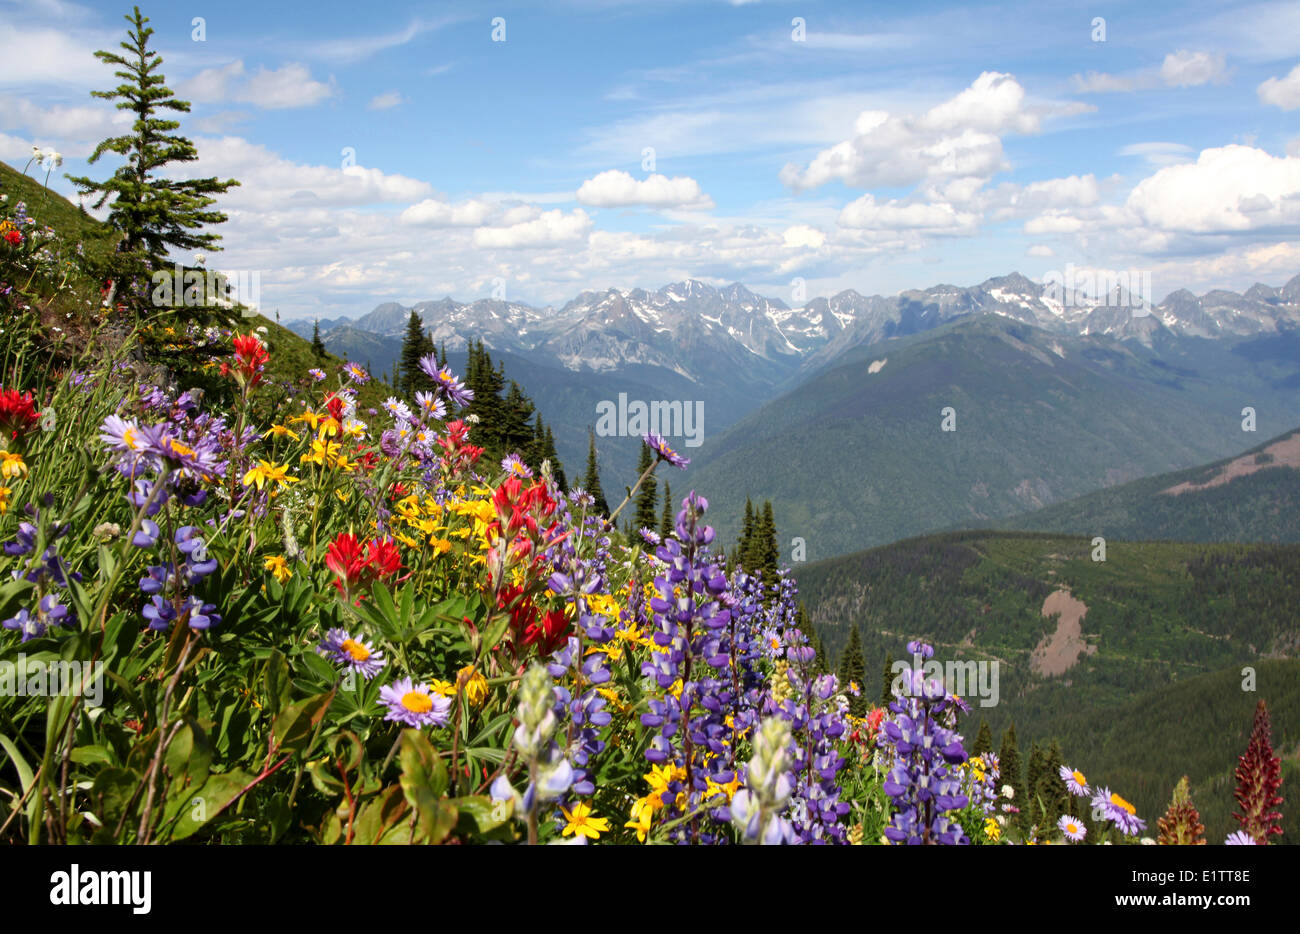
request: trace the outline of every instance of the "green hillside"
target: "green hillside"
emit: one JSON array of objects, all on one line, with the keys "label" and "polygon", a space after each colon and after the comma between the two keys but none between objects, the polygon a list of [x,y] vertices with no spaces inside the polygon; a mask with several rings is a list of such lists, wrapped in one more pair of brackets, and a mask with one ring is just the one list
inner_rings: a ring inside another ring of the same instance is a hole
[{"label": "green hillside", "polygon": [[[969,724],[986,717],[998,736],[1014,719],[1022,748],[1059,738],[1068,760],[1132,797],[1148,820],[1162,812],[1173,785],[1184,770],[1197,782],[1224,781],[1243,746],[1255,699],[1263,697],[1272,707],[1276,748],[1300,756],[1300,632],[1295,607],[1300,604],[1300,546],[1108,542],[1105,562],[1093,561],[1089,539],[1024,533],[964,532],[914,539],[810,565],[796,572],[803,601],[832,661],[838,660],[852,623],[860,626],[871,697],[878,698],[885,657],[903,658],[907,640],[921,637],[935,644],[937,657],[999,661],[998,705],[974,708]],[[1061,674],[1035,671],[1033,651],[1057,630],[1058,619],[1043,616],[1044,601],[1059,590],[1085,605],[1080,634],[1085,648]],[[1241,691],[1242,667],[1256,668],[1258,693]],[[1293,841],[1300,830],[1300,812],[1292,812],[1288,826]],[[1206,814],[1212,802],[1196,798]]]},{"label": "green hillside", "polygon": [[[1249,449],[1242,454],[1201,467],[1146,478],[1098,491],[994,524],[996,528],[1059,532],[1131,540],[1228,541],[1251,542],[1300,542],[1300,470],[1283,459],[1300,448],[1300,428]],[[1186,484],[1192,488],[1176,493],[1166,492]]]},{"label": "green hillside", "polygon": [[[0,194],[8,195],[10,209],[22,202],[40,227],[51,226],[61,242],[72,247],[80,245],[86,259],[58,293],[41,297],[50,304],[41,311],[45,320],[57,313],[68,341],[54,349],[51,363],[56,369],[70,364],[85,348],[95,330],[100,352],[112,352],[113,339],[103,328],[116,329],[120,324],[99,308],[99,284],[92,274],[100,260],[114,248],[115,236],[108,227],[59,194],[45,188],[42,175],[39,181],[0,161]],[[262,315],[235,315],[228,322],[241,332],[263,327],[272,354],[265,379],[279,390],[272,405],[282,405],[302,382],[307,369],[318,366],[332,373],[344,362],[332,353],[317,359],[308,341]],[[379,377],[358,392],[360,409],[379,406],[392,389]],[[198,362],[181,347],[165,351],[160,360],[170,367],[189,368]],[[168,322],[159,322],[156,326],[161,331]]]}]

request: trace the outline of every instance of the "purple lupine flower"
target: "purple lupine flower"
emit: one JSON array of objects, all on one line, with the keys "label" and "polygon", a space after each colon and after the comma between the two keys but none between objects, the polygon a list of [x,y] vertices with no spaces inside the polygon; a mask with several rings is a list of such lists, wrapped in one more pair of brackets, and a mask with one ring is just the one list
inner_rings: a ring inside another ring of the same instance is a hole
[{"label": "purple lupine flower", "polygon": [[[877,743],[893,752],[894,764],[883,786],[886,795],[893,801],[895,811],[884,835],[895,844],[966,844],[970,843],[960,824],[946,816],[947,812],[965,808],[969,802],[950,766],[966,761],[961,736],[938,719],[950,708],[950,701],[939,679],[927,679],[920,668],[912,667],[902,673],[903,689],[888,707],[895,715],[883,724]],[[914,657],[931,658],[934,650],[926,643],[913,642],[907,646]]]}]

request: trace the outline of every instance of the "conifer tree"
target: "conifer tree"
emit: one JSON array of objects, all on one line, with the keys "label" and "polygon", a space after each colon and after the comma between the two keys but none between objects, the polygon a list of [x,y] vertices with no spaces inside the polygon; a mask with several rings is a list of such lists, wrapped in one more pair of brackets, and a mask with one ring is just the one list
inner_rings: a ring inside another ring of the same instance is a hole
[{"label": "conifer tree", "polygon": [[751,563],[751,550],[754,538],[755,522],[752,500],[747,496],[742,529],[738,542],[737,555],[737,561],[746,571],[752,573],[755,569]]},{"label": "conifer tree", "polygon": [[1018,746],[1014,720],[1003,735],[999,755],[999,766],[1001,774],[1000,785],[1009,785],[1013,790],[1014,797],[1011,803],[1020,809],[1022,816],[1026,809],[1022,760]]},{"label": "conifer tree", "polygon": [[[635,518],[633,525],[633,533],[637,532],[642,528],[654,529],[657,525],[657,482],[652,472],[642,483],[637,495]],[[642,444],[637,471],[638,478],[651,466],[653,456],[649,446]]]},{"label": "conifer tree", "polygon": [[663,509],[660,522],[659,531],[661,538],[666,538],[671,536],[674,531],[674,522],[673,505],[670,485],[666,481],[665,485]]},{"label": "conifer tree", "polygon": [[1043,804],[1043,826],[1049,828],[1055,825],[1061,816],[1069,810],[1070,806],[1068,790],[1060,778],[1060,770],[1064,763],[1059,743],[1054,739],[1045,754],[1044,768],[1036,794]]},{"label": "conifer tree", "polygon": [[587,493],[593,497],[595,503],[594,508],[599,515],[608,516],[610,510],[600,483],[596,449],[594,441],[594,432],[589,432],[589,448],[586,469],[582,484]]},{"label": "conifer tree", "polygon": [[318,363],[325,358],[327,351],[320,336],[319,324],[318,320],[314,322],[312,341],[312,352]]},{"label": "conifer tree", "polygon": [[163,176],[160,171],[172,165],[197,161],[198,151],[190,139],[174,133],[180,121],[162,118],[161,111],[189,113],[191,104],[175,97],[160,70],[162,56],[148,47],[153,31],[137,6],[125,18],[130,25],[127,41],[119,44],[125,54],[100,50],[94,53],[102,62],[119,67],[113,74],[124,80],[113,91],[91,91],[93,97],[116,101],[116,108],[133,114],[130,133],[106,139],[97,146],[87,161],[94,165],[105,152],[114,152],[126,160],[107,181],[98,182],[86,177],[68,177],[83,195],[99,195],[93,206],[99,208],[112,198],[106,224],[121,235],[114,254],[109,261],[110,290],[107,303],[112,308],[127,279],[145,277],[166,264],[168,251],[219,250],[220,235],[201,228],[226,222],[228,216],[211,208],[218,196],[240,183],[215,177],[181,180]]},{"label": "conifer tree", "polygon": [[551,428],[548,424],[545,428],[545,435],[543,451],[543,460],[549,460],[551,464],[552,476],[560,490],[567,493],[568,489],[567,478],[556,449],[554,435]]},{"label": "conifer tree", "polygon": [[887,653],[885,659],[882,675],[882,683],[880,701],[880,706],[885,709],[892,702],[894,697],[892,688],[895,677],[893,669],[894,663],[892,653]]},{"label": "conifer tree", "polygon": [[992,751],[992,734],[987,720],[982,718],[980,726],[970,755],[974,758]]},{"label": "conifer tree", "polygon": [[764,504],[762,515],[757,521],[754,548],[754,559],[767,587],[775,591],[779,586],[779,551],[776,539],[776,532],[771,501],[767,500]]},{"label": "conifer tree", "polygon": [[409,315],[399,357],[400,362],[399,385],[394,388],[407,399],[412,399],[417,388],[423,388],[422,372],[419,363],[424,341],[423,325],[417,312],[413,308]]},{"label": "conifer tree", "polygon": [[1036,825],[1041,833],[1043,829],[1043,816],[1044,810],[1038,797],[1038,793],[1044,770],[1044,752],[1035,740],[1031,745],[1027,769],[1024,800],[1016,802],[1020,808],[1020,822],[1024,831],[1028,832],[1030,828]]},{"label": "conifer tree", "polygon": [[860,635],[856,623],[851,630],[849,641],[841,660],[838,676],[842,688],[846,691],[850,691],[850,683],[858,687],[858,696],[850,696],[850,714],[857,717],[865,716],[866,699],[863,695],[862,688],[865,675],[865,666]]}]

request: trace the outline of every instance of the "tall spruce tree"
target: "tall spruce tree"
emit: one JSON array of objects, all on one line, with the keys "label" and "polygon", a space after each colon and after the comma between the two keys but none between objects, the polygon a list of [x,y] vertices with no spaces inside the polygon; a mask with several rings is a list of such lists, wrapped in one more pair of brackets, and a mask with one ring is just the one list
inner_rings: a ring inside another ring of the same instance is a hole
[{"label": "tall spruce tree", "polygon": [[317,362],[321,361],[325,358],[327,351],[320,336],[319,324],[318,320],[314,322],[312,341],[312,352]]},{"label": "tall spruce tree", "polygon": [[597,454],[594,439],[594,432],[589,432],[589,448],[586,469],[582,484],[587,493],[592,496],[595,502],[594,508],[598,514],[608,516],[610,510],[601,486],[598,469]]},{"label": "tall spruce tree", "polygon": [[882,672],[882,683],[880,699],[880,706],[885,709],[894,700],[893,689],[893,684],[895,677],[893,669],[894,661],[892,654],[887,652]]},{"label": "tall spruce tree", "polygon": [[1044,776],[1045,758],[1043,750],[1035,740],[1031,745],[1026,774],[1024,801],[1019,804],[1022,830],[1027,833],[1036,825],[1041,833],[1043,829],[1044,803],[1038,797],[1039,787]]},{"label": "tall spruce tree", "polygon": [[738,542],[737,551],[737,561],[747,571],[752,573],[755,569],[752,563],[752,550],[755,532],[755,520],[752,500],[747,496],[742,529]]},{"label": "tall spruce tree", "polygon": [[1064,763],[1062,754],[1058,741],[1053,739],[1046,753],[1043,771],[1036,794],[1043,804],[1043,827],[1052,828],[1068,810],[1070,805],[1068,791],[1059,774]]},{"label": "tall spruce tree", "polygon": [[662,513],[660,522],[659,531],[661,538],[666,538],[672,535],[674,530],[674,522],[673,505],[670,484],[665,482],[664,500]]},{"label": "tall spruce tree", "polygon": [[[169,166],[196,161],[199,153],[191,140],[174,133],[181,123],[159,116],[164,111],[189,113],[190,103],[176,98],[159,69],[164,59],[148,47],[153,31],[137,6],[128,16],[128,41],[119,44],[125,54],[100,50],[94,53],[104,63],[119,67],[113,74],[124,80],[113,91],[91,91],[93,97],[116,101],[116,108],[133,114],[130,133],[106,139],[97,146],[87,161],[93,165],[108,151],[122,156],[125,161],[107,181],[68,176],[83,196],[98,195],[93,207],[99,208],[112,198],[106,223],[121,235],[114,254],[109,260],[109,307],[128,291],[121,284],[135,277],[147,278],[153,271],[166,265],[168,250],[219,250],[220,235],[201,228],[226,222],[227,215],[211,208],[217,196],[240,184],[235,180],[212,177],[182,180],[164,177],[161,170]],[[140,308],[132,296],[130,303],[137,314]]]},{"label": "tall spruce tree", "polygon": [[753,552],[757,570],[761,571],[765,585],[773,595],[779,587],[779,551],[776,538],[776,531],[771,500],[766,500],[761,517],[757,519]]},{"label": "tall spruce tree", "polygon": [[406,399],[412,399],[417,388],[423,386],[423,374],[419,365],[425,339],[422,322],[417,312],[413,308],[409,315],[399,357],[399,386],[395,387]]},{"label": "tall spruce tree", "polygon": [[973,746],[971,752],[971,757],[974,758],[992,751],[992,734],[987,720],[982,718],[978,732]]},{"label": "tall spruce tree", "polygon": [[839,680],[844,690],[849,691],[851,685],[856,685],[858,691],[857,696],[850,695],[850,713],[857,717],[865,716],[867,701],[862,689],[865,676],[865,664],[858,627],[853,623],[847,647],[841,659],[838,675]]},{"label": "tall spruce tree", "polygon": [[[633,525],[634,534],[642,528],[653,529],[657,527],[657,482],[652,472],[642,483],[636,501],[635,521]],[[651,466],[653,456],[649,446],[642,444],[637,471],[638,478]]]}]

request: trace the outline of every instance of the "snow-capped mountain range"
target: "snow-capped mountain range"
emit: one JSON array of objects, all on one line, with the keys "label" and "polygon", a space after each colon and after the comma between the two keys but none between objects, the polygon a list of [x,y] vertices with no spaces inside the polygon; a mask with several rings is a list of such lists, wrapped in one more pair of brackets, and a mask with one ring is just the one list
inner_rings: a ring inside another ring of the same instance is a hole
[{"label": "snow-capped mountain range", "polygon": [[[403,335],[412,306],[437,344],[461,351],[469,340],[480,339],[493,351],[508,352],[573,371],[609,372],[637,366],[668,369],[690,380],[737,374],[766,383],[824,364],[850,348],[896,336],[925,331],[962,316],[994,313],[1069,336],[1105,335],[1150,346],[1165,337],[1239,338],[1300,328],[1300,275],[1279,288],[1257,284],[1243,294],[1220,290],[1197,296],[1185,289],[1173,292],[1158,304],[1145,306],[1120,287],[1098,299],[1078,293],[1068,281],[1063,288],[1014,273],[970,287],[940,285],[890,296],[864,296],[852,290],[813,299],[794,309],[781,300],[758,295],[739,283],[718,287],[691,278],[651,292],[644,289],[585,291],[561,307],[536,308],[522,303],[486,299],[464,304],[448,298],[407,306],[386,302],[355,321],[321,321],[325,346],[358,360],[372,354],[376,337],[389,346]],[[290,329],[310,337],[313,321],[291,322]]]}]

